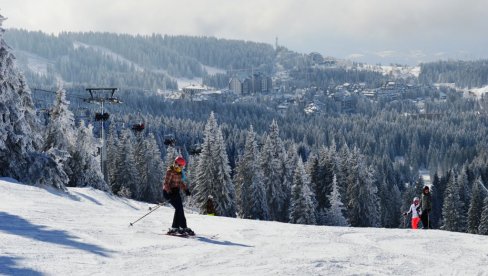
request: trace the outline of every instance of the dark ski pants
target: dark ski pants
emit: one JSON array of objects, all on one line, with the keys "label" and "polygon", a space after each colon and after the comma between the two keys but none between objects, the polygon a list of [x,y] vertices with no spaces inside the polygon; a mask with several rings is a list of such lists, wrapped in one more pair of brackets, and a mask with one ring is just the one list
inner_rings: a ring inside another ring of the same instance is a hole
[{"label": "dark ski pants", "polygon": [[431,229],[430,223],[429,220],[429,216],[430,210],[424,210],[421,215],[422,227],[424,229]]},{"label": "dark ski pants", "polygon": [[173,190],[171,194],[167,194],[167,193],[164,194],[165,198],[169,200],[170,204],[175,208],[175,211],[172,226],[174,228],[187,228],[186,218],[185,218],[183,206],[181,197],[180,192],[179,190]]}]

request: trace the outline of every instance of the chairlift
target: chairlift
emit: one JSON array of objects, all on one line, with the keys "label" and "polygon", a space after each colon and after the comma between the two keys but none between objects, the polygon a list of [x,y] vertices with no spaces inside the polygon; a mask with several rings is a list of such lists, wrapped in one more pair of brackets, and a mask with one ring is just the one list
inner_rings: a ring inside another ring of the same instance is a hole
[{"label": "chairlift", "polygon": [[176,139],[175,139],[174,135],[170,134],[169,135],[165,135],[164,138],[164,143],[166,146],[170,146],[174,147],[176,143]]},{"label": "chairlift", "polygon": [[189,154],[192,155],[198,155],[202,152],[202,148],[201,144],[193,144],[195,145],[191,145],[189,149]]},{"label": "chairlift", "polygon": [[109,118],[109,114],[107,113],[96,113],[95,116],[95,120],[98,121],[107,121]]},{"label": "chairlift", "polygon": [[140,132],[144,130],[145,128],[145,127],[144,123],[139,123],[141,124],[135,124],[132,126],[132,130],[137,131],[135,132]]}]

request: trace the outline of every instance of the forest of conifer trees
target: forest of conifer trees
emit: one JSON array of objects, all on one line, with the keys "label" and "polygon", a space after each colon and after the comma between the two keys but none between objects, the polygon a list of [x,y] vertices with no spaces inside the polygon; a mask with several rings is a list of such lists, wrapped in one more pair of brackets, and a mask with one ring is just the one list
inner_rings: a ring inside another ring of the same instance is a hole
[{"label": "forest of conifer trees", "polygon": [[[10,38],[13,47],[35,52],[42,57],[55,61],[48,70],[56,69],[65,81],[74,81],[74,76],[78,76],[77,86],[66,88],[58,87],[47,77],[41,80],[55,90],[49,96],[30,91],[29,84],[15,64],[14,57],[2,34],[0,48],[2,80],[0,165],[1,175],[16,178],[29,184],[50,185],[60,188],[90,186],[125,197],[154,203],[162,201],[161,186],[166,169],[178,154],[188,160],[188,184],[194,193],[185,203],[203,213],[208,200],[213,199],[217,215],[305,224],[334,225],[349,225],[355,227],[405,227],[402,213],[408,209],[413,197],[419,196],[425,183],[419,173],[420,169],[427,170],[431,176],[433,203],[431,219],[433,227],[452,231],[488,234],[488,201],[486,185],[488,181],[488,137],[487,98],[467,99],[455,91],[443,90],[447,97],[441,101],[435,98],[437,90],[417,93],[429,96],[425,101],[426,108],[440,115],[430,118],[407,116],[414,109],[411,100],[376,102],[358,96],[354,113],[343,113],[333,110],[313,115],[303,113],[304,103],[297,102],[284,113],[278,113],[276,100],[265,95],[246,101],[211,101],[169,100],[141,88],[138,81],[152,83],[154,87],[175,85],[165,74],[138,72],[137,68],[122,61],[103,62],[104,56],[89,48],[71,49],[73,40],[103,46],[135,62],[183,76],[202,76],[201,63],[218,67],[261,66],[260,62],[272,63],[275,51],[268,45],[204,38],[150,36],[141,38],[123,35],[81,34],[66,33],[57,37],[17,30],[16,38]],[[105,123],[107,156],[102,174],[99,158],[101,123],[94,120],[98,107],[83,103],[83,84],[92,83],[125,87],[118,94],[123,104],[106,107],[111,117]],[[323,86],[336,81],[345,81],[349,73],[336,71],[332,74],[310,70],[310,75]],[[228,51],[216,57],[202,50],[207,46],[235,49],[241,55],[255,57],[237,62]],[[433,83],[442,66],[426,65],[420,80]],[[365,73],[360,76],[364,81],[381,82],[384,77],[376,73]],[[141,52],[123,48],[129,44],[163,56],[137,55]],[[484,63],[473,63],[474,76],[484,68]],[[38,40],[46,42],[45,47],[28,48]],[[134,131],[132,125],[145,123],[143,131]],[[484,79],[473,78],[472,85],[486,84]],[[165,140],[169,136],[175,138],[176,144],[168,146]],[[192,154],[195,145],[202,149],[199,154]],[[327,95],[306,95],[312,97],[321,97],[327,102]],[[42,102],[46,110],[35,109]],[[135,80],[129,80],[128,75],[134,75]],[[88,66],[96,69],[84,71]]]}]

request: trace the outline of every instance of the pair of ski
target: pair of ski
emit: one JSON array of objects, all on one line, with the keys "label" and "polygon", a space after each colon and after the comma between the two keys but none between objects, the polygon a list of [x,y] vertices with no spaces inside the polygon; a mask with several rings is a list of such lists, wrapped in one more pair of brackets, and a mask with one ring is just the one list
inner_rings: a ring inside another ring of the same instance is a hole
[{"label": "pair of ski", "polygon": [[219,234],[211,235],[198,235],[178,234],[174,234],[164,233],[164,235],[176,237],[185,238],[191,238],[196,239],[200,238],[213,239],[217,239],[218,235]]}]

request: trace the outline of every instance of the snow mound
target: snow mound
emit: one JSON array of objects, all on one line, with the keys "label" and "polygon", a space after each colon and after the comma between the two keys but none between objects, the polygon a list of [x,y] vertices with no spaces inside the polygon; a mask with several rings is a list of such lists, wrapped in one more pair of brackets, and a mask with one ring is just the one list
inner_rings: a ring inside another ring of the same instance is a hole
[{"label": "snow mound", "polygon": [[70,188],[68,193],[28,186],[0,179],[0,275],[338,275],[366,274],[379,275],[411,275],[419,273],[423,275],[480,275],[488,273],[488,237],[440,231],[416,231],[404,229],[350,228],[299,225],[187,214],[188,223],[200,237],[188,239],[168,236],[161,234],[171,225],[173,208],[162,207],[130,228],[129,223],[148,212],[148,204],[120,198],[91,188]]}]

